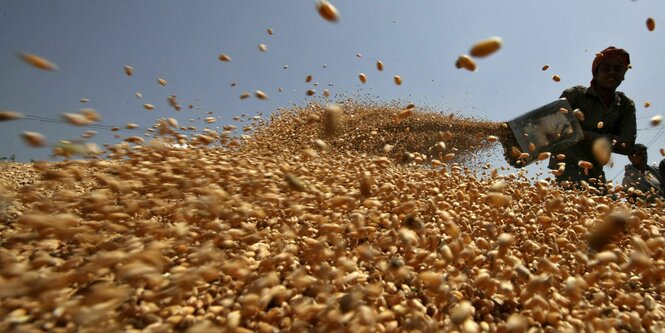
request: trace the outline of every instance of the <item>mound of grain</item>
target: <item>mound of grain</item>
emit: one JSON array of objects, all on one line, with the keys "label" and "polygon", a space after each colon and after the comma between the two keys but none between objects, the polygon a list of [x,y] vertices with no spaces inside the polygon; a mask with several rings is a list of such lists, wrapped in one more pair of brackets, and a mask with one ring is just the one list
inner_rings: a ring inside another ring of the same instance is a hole
[{"label": "mound of grain", "polygon": [[[2,216],[0,231],[0,331],[142,331],[234,332],[321,331],[397,332],[403,330],[480,332],[662,330],[664,318],[665,242],[661,201],[657,207],[638,207],[582,191],[564,190],[542,180],[533,185],[522,174],[501,176],[494,170],[479,175],[454,162],[435,168],[395,160],[382,150],[386,142],[406,151],[433,156],[430,130],[452,132],[443,149],[456,149],[460,156],[479,148],[470,130],[479,123],[412,112],[411,116],[393,123],[393,116],[403,109],[342,104],[337,121],[327,124],[323,108],[315,106],[276,115],[266,122],[258,117],[243,128],[254,135],[232,136],[235,126],[227,126],[222,133],[209,131],[187,136],[163,119],[154,128],[160,138],[143,146],[125,142],[110,149],[114,161],[96,160],[17,166],[2,162],[4,188],[0,193]],[[172,142],[188,143],[190,149],[169,148]]]}]

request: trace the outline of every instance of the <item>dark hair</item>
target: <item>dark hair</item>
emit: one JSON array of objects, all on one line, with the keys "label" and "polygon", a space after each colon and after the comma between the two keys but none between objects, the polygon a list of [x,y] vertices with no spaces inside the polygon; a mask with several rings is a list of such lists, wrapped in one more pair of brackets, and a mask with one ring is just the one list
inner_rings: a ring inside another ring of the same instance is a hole
[{"label": "dark hair", "polygon": [[631,154],[634,154],[641,151],[647,151],[647,147],[643,144],[637,143],[635,144],[634,144],[632,149]]}]

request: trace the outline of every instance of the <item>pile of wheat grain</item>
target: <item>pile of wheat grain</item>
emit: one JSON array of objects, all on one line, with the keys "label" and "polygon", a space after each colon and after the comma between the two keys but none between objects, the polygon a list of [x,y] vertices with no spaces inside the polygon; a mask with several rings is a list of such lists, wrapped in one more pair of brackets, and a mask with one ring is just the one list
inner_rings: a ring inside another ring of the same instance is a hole
[{"label": "pile of wheat grain", "polygon": [[[664,321],[665,233],[662,201],[654,207],[638,207],[587,192],[564,190],[543,180],[532,184],[523,174],[499,175],[495,169],[479,173],[460,162],[490,146],[483,138],[497,131],[497,124],[426,113],[406,106],[364,105],[350,102],[331,107],[314,105],[277,114],[268,119],[253,117],[241,135],[233,135],[234,125],[221,132],[181,133],[175,123],[162,120],[155,129],[162,136],[141,146],[138,138],[111,148],[111,159],[27,165],[2,164],[3,179],[0,236],[0,331],[84,331],[209,332],[346,331],[361,332],[432,331],[487,332],[660,331]],[[189,149],[169,148],[174,141],[187,142]]]}]

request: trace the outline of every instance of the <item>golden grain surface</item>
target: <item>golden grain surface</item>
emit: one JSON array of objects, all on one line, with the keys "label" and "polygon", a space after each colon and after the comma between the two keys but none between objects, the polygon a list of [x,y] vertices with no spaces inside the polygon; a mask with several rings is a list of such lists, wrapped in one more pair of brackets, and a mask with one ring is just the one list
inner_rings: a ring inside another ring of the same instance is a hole
[{"label": "golden grain surface", "polygon": [[[0,331],[45,331],[54,332],[97,331],[157,332],[170,331],[207,332],[347,331],[362,332],[434,331],[495,332],[656,331],[664,329],[665,245],[663,206],[637,206],[584,190],[566,190],[544,179],[535,183],[522,174],[500,175],[496,169],[471,167],[474,156],[488,152],[490,135],[501,137],[501,124],[438,114],[422,108],[343,101],[327,107],[316,104],[275,113],[267,118],[253,117],[240,126],[228,125],[220,132],[211,130],[188,132],[165,119],[153,125],[155,137],[143,143],[136,136],[110,148],[108,159],[25,164],[0,163]],[[409,109],[409,116],[394,121],[393,115]],[[175,142],[189,144],[187,149],[170,148]],[[249,128],[243,135],[234,134],[237,127]],[[620,198],[623,192],[611,189]]]}]

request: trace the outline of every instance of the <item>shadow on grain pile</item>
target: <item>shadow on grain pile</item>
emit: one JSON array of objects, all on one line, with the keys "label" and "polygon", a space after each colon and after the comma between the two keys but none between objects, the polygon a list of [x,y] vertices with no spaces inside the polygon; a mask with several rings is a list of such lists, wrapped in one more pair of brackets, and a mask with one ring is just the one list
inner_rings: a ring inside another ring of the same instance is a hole
[{"label": "shadow on grain pile", "polygon": [[[311,104],[305,107],[280,111],[255,132],[252,148],[256,144],[291,153],[310,147],[317,147],[317,139],[319,149],[329,149],[336,152],[348,151],[373,156],[384,156],[388,154],[402,162],[409,162],[415,159],[422,161],[433,159],[456,162],[465,164],[472,163],[478,154],[490,149],[493,145],[484,139],[500,132],[501,123],[458,117],[453,114],[444,115],[425,108],[404,105],[400,106],[396,102],[389,104],[376,104],[348,101],[332,106],[318,104]],[[399,113],[409,109],[409,116],[402,119],[397,119]]]}]

